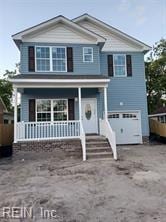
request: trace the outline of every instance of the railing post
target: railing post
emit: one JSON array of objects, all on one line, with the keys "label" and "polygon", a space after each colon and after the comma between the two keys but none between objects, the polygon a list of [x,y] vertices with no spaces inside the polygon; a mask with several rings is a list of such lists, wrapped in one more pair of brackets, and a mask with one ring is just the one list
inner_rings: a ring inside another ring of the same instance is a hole
[{"label": "railing post", "polygon": [[104,87],[104,117],[106,121],[107,119],[107,114],[108,110],[107,105],[107,89],[108,88]]},{"label": "railing post", "polygon": [[15,86],[14,91],[14,143],[18,142],[17,141],[17,89]]},{"label": "railing post", "polygon": [[79,107],[79,119],[81,122],[82,114],[82,110],[81,97],[81,88],[78,88],[78,93]]}]

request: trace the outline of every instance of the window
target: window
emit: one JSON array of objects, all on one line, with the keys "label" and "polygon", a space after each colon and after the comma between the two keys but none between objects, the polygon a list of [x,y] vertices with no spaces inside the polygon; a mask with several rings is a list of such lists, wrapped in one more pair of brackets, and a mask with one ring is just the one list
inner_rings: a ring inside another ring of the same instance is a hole
[{"label": "window", "polygon": [[10,122],[6,119],[4,119],[4,124],[8,124]]},{"label": "window", "polygon": [[68,111],[67,104],[67,100],[53,100],[53,117],[54,121],[67,120],[68,113],[67,109]]},{"label": "window", "polygon": [[51,121],[51,100],[46,100],[47,99],[43,100],[37,100],[37,121]]},{"label": "window", "polygon": [[126,56],[121,54],[122,55],[117,55],[119,54],[113,56],[114,62],[113,60],[114,68],[114,76],[122,77],[126,76]]},{"label": "window", "polygon": [[52,47],[52,57],[53,71],[65,72],[66,70],[66,49],[64,48]]},{"label": "window", "polygon": [[113,117],[113,119],[118,118],[119,118],[119,114],[108,114],[108,118],[112,119]]},{"label": "window", "polygon": [[89,119],[90,121],[92,114],[91,105],[90,104],[86,104],[85,109],[85,115],[88,121]]},{"label": "window", "polygon": [[66,72],[67,70],[67,63],[66,48],[64,47],[48,47],[42,46],[40,47],[36,47],[36,71],[47,71],[62,72]]},{"label": "window", "polygon": [[48,47],[36,47],[36,61],[37,71],[50,71],[50,48]]},{"label": "window", "polygon": [[91,47],[84,47],[83,50],[83,62],[93,62],[93,48]]},{"label": "window", "polygon": [[123,114],[123,118],[136,118],[137,116],[135,114],[125,113]]},{"label": "window", "polygon": [[68,120],[68,100],[66,99],[40,99],[36,100],[36,120],[39,121],[55,121]]}]

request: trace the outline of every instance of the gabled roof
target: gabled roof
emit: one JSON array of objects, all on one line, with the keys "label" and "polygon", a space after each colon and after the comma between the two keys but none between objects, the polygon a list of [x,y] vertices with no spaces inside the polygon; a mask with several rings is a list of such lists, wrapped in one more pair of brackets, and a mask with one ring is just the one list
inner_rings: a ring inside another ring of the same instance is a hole
[{"label": "gabled roof", "polygon": [[133,43],[141,47],[142,47],[142,51],[145,51],[146,52],[150,50],[151,48],[151,47],[144,43],[136,39],[121,31],[111,26],[96,18],[86,13],[82,15],[73,19],[72,21],[76,23],[79,23],[81,21],[89,21],[93,23],[93,24],[106,30],[109,32],[111,32],[116,35],[129,41],[132,43]]},{"label": "gabled roof", "polygon": [[105,40],[105,38],[87,29],[80,26],[72,21],[61,15],[58,16],[46,21],[34,26],[17,33],[11,36],[16,43],[18,47],[19,45],[22,40],[24,36],[30,35],[41,31],[50,27],[52,27],[59,23],[65,24],[67,26],[74,29],[84,35],[85,35],[94,40],[96,40],[96,42],[104,42]]},{"label": "gabled roof", "polygon": [[0,96],[0,106],[4,107],[3,108],[3,112],[8,112],[7,108],[2,98]]}]

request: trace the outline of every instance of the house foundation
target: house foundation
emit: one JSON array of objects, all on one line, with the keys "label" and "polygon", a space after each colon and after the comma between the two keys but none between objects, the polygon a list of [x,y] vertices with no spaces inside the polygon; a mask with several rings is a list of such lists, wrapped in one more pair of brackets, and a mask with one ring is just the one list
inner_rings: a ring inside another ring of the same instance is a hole
[{"label": "house foundation", "polygon": [[30,151],[37,152],[56,152],[61,151],[67,154],[68,155],[75,156],[82,156],[82,150],[81,141],[78,139],[71,139],[73,140],[68,139],[66,140],[52,140],[34,141],[28,141],[13,143],[13,154],[15,154],[21,152],[32,152]]}]

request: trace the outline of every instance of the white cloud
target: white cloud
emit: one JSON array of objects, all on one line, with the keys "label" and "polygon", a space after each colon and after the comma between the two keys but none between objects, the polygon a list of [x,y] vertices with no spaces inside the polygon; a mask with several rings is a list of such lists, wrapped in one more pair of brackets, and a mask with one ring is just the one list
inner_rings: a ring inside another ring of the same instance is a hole
[{"label": "white cloud", "polygon": [[136,24],[138,25],[142,25],[146,22],[147,18],[146,13],[145,6],[141,5],[137,5],[134,11],[134,15],[136,19]]},{"label": "white cloud", "polygon": [[131,6],[130,1],[128,0],[121,0],[121,1],[118,7],[119,12],[124,12],[129,10]]},{"label": "white cloud", "polygon": [[144,24],[147,21],[146,10],[145,6],[138,1],[134,0],[130,1],[132,0],[121,0],[119,5],[118,6],[118,11],[122,13],[126,13],[129,17],[131,17],[132,20],[135,20],[136,24],[136,25],[140,26]]}]

